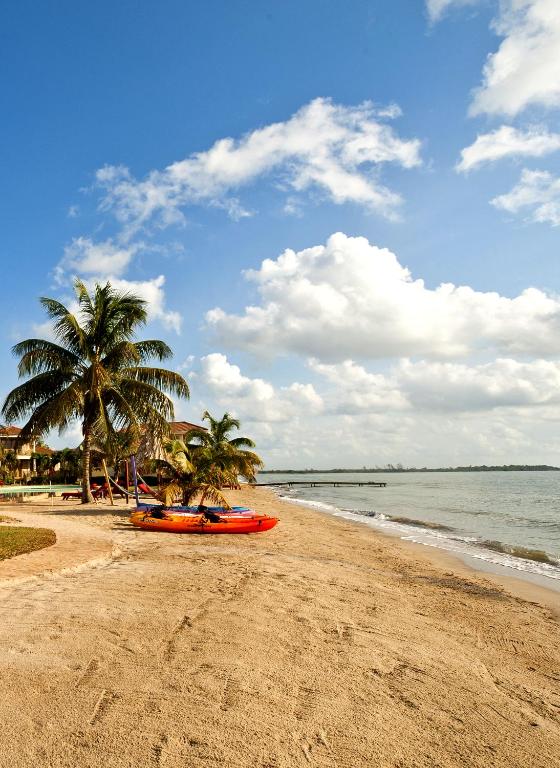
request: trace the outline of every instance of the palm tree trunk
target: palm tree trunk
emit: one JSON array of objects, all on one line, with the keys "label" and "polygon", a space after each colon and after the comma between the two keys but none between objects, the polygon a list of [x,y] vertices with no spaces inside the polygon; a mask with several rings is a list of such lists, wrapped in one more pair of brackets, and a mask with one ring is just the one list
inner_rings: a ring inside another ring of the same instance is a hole
[{"label": "palm tree trunk", "polygon": [[82,504],[91,503],[94,501],[91,491],[90,482],[91,447],[91,431],[89,427],[85,427],[84,432],[82,466]]}]

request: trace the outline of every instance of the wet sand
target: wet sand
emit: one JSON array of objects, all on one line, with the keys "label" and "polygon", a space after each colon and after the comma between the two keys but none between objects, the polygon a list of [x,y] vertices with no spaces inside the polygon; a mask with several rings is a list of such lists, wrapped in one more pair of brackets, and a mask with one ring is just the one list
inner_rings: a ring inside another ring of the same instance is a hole
[{"label": "wet sand", "polygon": [[429,768],[459,766],[554,766],[560,764],[560,627],[552,603],[538,604],[539,592],[528,584],[524,597],[446,557],[384,537],[366,527],[283,502],[266,490],[230,492],[231,503],[248,503],[282,518],[275,530],[252,536],[182,536],[142,532],[129,528],[124,508],[22,505],[1,509],[28,524],[26,509],[31,510],[42,526],[57,529],[56,546],[0,563],[0,766],[175,767],[289,768],[293,766]]}]

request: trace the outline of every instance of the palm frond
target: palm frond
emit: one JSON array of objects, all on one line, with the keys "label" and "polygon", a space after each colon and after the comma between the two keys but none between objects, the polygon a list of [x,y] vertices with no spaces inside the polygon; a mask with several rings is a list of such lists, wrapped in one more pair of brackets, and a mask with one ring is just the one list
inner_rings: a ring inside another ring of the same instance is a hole
[{"label": "palm frond", "polygon": [[249,438],[245,437],[239,437],[228,440],[229,444],[237,448],[242,448],[244,447],[251,448],[255,447],[255,442]]},{"label": "palm frond", "polygon": [[190,394],[188,385],[184,378],[179,374],[175,372],[160,368],[143,366],[145,367],[124,368],[121,372],[123,376],[133,380],[147,384],[175,395],[179,397],[189,398]]},{"label": "palm frond", "polygon": [[189,430],[188,434],[189,444],[194,440],[199,440],[201,445],[205,445],[211,443],[211,436],[206,430],[199,428],[194,428]]},{"label": "palm frond", "polygon": [[12,346],[12,354],[20,359],[18,367],[18,373],[20,377],[34,375],[51,370],[63,369],[71,372],[80,365],[80,358],[69,350],[53,342],[46,340],[31,338]]},{"label": "palm frond", "polygon": [[137,345],[133,342],[128,340],[124,340],[112,346],[101,360],[103,367],[111,371],[117,371],[135,366],[142,362],[142,358],[140,353],[137,349]]},{"label": "palm frond", "polygon": [[53,429],[57,429],[60,433],[81,414],[83,403],[82,394],[76,384],[74,383],[62,391],[48,398],[36,408],[20,432],[20,439],[25,440],[43,436]]},{"label": "palm frond", "polygon": [[174,408],[173,401],[163,392],[154,385],[134,379],[127,378],[120,380],[118,385],[119,391],[127,400],[130,406],[135,412],[139,421],[144,422],[148,411],[154,408],[166,419],[171,420],[174,416]]},{"label": "palm frond", "polygon": [[174,355],[171,349],[165,342],[158,340],[145,340],[143,341],[135,342],[135,346],[140,356],[140,361],[145,362],[151,359],[155,359],[162,361],[170,358]]},{"label": "palm frond", "polygon": [[49,371],[38,375],[16,387],[7,396],[3,406],[2,412],[7,421],[11,423],[19,421],[26,417],[28,413],[42,403],[58,394],[71,384],[67,375],[61,371]]}]

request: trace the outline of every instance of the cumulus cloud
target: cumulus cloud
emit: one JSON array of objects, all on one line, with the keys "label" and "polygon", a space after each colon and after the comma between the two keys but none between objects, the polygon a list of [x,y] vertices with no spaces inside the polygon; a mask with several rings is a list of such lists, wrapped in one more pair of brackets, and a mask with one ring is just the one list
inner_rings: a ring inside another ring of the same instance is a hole
[{"label": "cumulus cloud", "polygon": [[123,274],[140,248],[140,244],[120,245],[109,239],[98,243],[87,237],[79,237],[73,239],[71,243],[64,248],[64,256],[55,271],[55,276],[59,282],[63,282],[68,271],[82,275],[119,276]]},{"label": "cumulus cloud", "polygon": [[243,421],[269,466],[369,466],[399,461],[419,465],[521,461],[550,461],[558,452],[555,438],[558,403],[560,399],[560,362],[543,360],[520,362],[510,358],[475,364],[402,360],[385,373],[373,372],[350,359],[336,364],[324,364],[314,360],[308,362],[309,371],[315,378],[314,385],[299,383],[280,388],[265,379],[248,377],[223,354],[215,353],[205,357],[196,365],[197,375],[191,378],[194,393],[197,389],[204,396],[200,406],[218,413],[223,409],[231,411]]},{"label": "cumulus cloud", "polygon": [[401,411],[407,409],[417,415],[422,412],[471,412],[505,407],[546,406],[560,403],[560,363],[556,361],[538,360],[522,362],[509,358],[499,358],[489,363],[477,364],[402,360],[387,373],[371,373],[350,359],[338,364],[325,365],[310,360],[310,369],[330,382],[331,388],[329,395],[322,394],[328,412],[351,414]]},{"label": "cumulus cloud", "polygon": [[369,372],[363,367],[350,360],[346,360],[339,364],[326,364],[313,359],[309,361],[310,369],[324,378],[331,386],[330,393],[324,397],[327,410],[334,413],[343,414],[350,414],[393,411],[409,407],[408,400],[399,389],[398,383],[395,377],[382,374]]},{"label": "cumulus cloud", "polygon": [[503,39],[497,51],[489,56],[483,71],[483,84],[475,91],[469,114],[503,114],[514,116],[529,106],[536,105],[547,108],[560,106],[560,6],[557,0],[501,0],[499,14],[493,25],[496,32]]},{"label": "cumulus cloud", "polygon": [[513,214],[525,212],[527,221],[538,223],[548,223],[555,227],[560,225],[560,178],[546,171],[535,171],[524,169],[517,185],[508,193],[495,197],[491,202],[495,207]]},{"label": "cumulus cloud", "polygon": [[498,359],[490,363],[474,365],[422,361],[418,363],[402,362],[395,373],[396,385],[414,408],[450,411],[466,411],[485,410],[502,407],[515,407],[556,404],[560,401],[560,363],[556,361],[539,360],[527,362],[521,362],[511,359]]},{"label": "cumulus cloud", "polygon": [[236,219],[249,214],[235,196],[236,190],[252,183],[260,177],[271,176],[284,187],[296,192],[317,188],[335,203],[354,202],[391,218],[401,202],[400,196],[383,185],[370,170],[387,163],[394,163],[408,169],[420,164],[420,143],[417,139],[403,140],[383,121],[398,116],[400,110],[394,105],[378,111],[368,102],[354,107],[339,106],[328,99],[318,98],[303,107],[287,120],[256,129],[237,140],[230,138],[219,139],[208,151],[196,153],[161,170],[153,170],[142,180],[135,179],[126,167],[107,166],[97,171],[97,183],[104,191],[101,210],[111,211],[124,226],[129,236],[150,221],[162,226],[183,221],[182,207],[188,204],[201,203],[225,207]]},{"label": "cumulus cloud", "polygon": [[560,133],[551,133],[542,127],[533,127],[525,131],[504,125],[499,128],[486,134],[478,135],[474,143],[461,151],[461,159],[455,169],[460,172],[467,172],[481,165],[493,162],[508,157],[541,157],[560,149]]},{"label": "cumulus cloud", "polygon": [[179,334],[183,318],[177,311],[170,310],[166,307],[165,290],[165,279],[164,275],[144,280],[129,280],[124,277],[135,255],[141,250],[159,250],[154,246],[148,247],[142,242],[124,244],[111,238],[97,242],[87,237],[77,237],[64,249],[64,256],[54,270],[54,277],[59,286],[67,286],[74,276],[78,276],[92,289],[97,282],[103,284],[108,281],[118,290],[133,292],[146,301],[149,320],[157,320],[166,328]]},{"label": "cumulus cloud", "polygon": [[275,387],[270,383],[261,378],[250,378],[242,374],[239,367],[229,362],[225,354],[213,353],[201,358],[201,370],[198,376],[207,393],[214,397],[218,403],[246,421],[255,422],[282,422],[291,420],[300,412],[310,415],[319,413],[323,406],[322,400],[311,384],[303,384],[296,382],[287,387]]},{"label": "cumulus cloud", "polygon": [[478,4],[479,0],[426,0],[426,8],[431,22],[437,22],[452,8]]},{"label": "cumulus cloud", "polygon": [[133,293],[146,301],[149,319],[161,322],[164,327],[177,333],[181,332],[182,319],[181,315],[175,311],[167,309],[164,289],[165,277],[161,275],[155,278],[142,281],[136,281],[119,278],[111,278],[111,284],[116,290],[129,292]]},{"label": "cumulus cloud", "polygon": [[485,350],[496,350],[501,354],[521,354],[546,356],[560,352],[560,300],[531,287],[512,299],[493,292],[478,292],[469,287],[444,283],[433,289],[427,287],[422,279],[415,279],[390,250],[370,244],[365,238],[336,233],[325,244],[298,251],[288,249],[276,259],[264,259],[259,270],[246,272],[246,277],[256,285],[260,295],[260,304],[247,307],[242,315],[229,314],[217,307],[206,314],[206,323],[222,344],[247,350],[262,356],[290,353],[316,358],[323,363],[343,360],[409,357],[451,358]]}]

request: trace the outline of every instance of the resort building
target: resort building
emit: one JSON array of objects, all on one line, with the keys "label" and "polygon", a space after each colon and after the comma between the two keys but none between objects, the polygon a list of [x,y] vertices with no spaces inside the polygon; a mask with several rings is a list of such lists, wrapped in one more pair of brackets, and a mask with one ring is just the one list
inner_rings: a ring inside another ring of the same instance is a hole
[{"label": "resort building", "polygon": [[[50,456],[54,453],[52,449],[37,441],[22,443],[20,438],[21,428],[14,426],[8,426],[0,425],[0,467],[5,469],[17,480],[26,480],[35,475],[40,474],[40,457],[45,455]],[[138,450],[139,465],[152,459],[164,459],[164,453],[161,440],[148,433],[147,432]],[[201,429],[205,431],[205,427],[184,421],[169,422],[170,432],[170,438],[176,440],[189,441],[188,434],[194,429]]]},{"label": "resort building", "polygon": [[[148,433],[146,433],[138,450],[138,458],[139,464],[154,459],[161,460],[165,458],[161,440]],[[188,445],[189,439],[188,434],[194,429],[207,431],[205,427],[185,421],[169,422],[170,433],[169,437],[173,440],[181,440]]]},{"label": "resort building", "polygon": [[11,471],[16,479],[26,479],[35,474],[37,469],[37,457],[43,455],[52,455],[53,451],[46,446],[33,441],[23,444],[20,439],[21,428],[14,426],[6,426],[0,425],[0,467],[4,466]]}]

